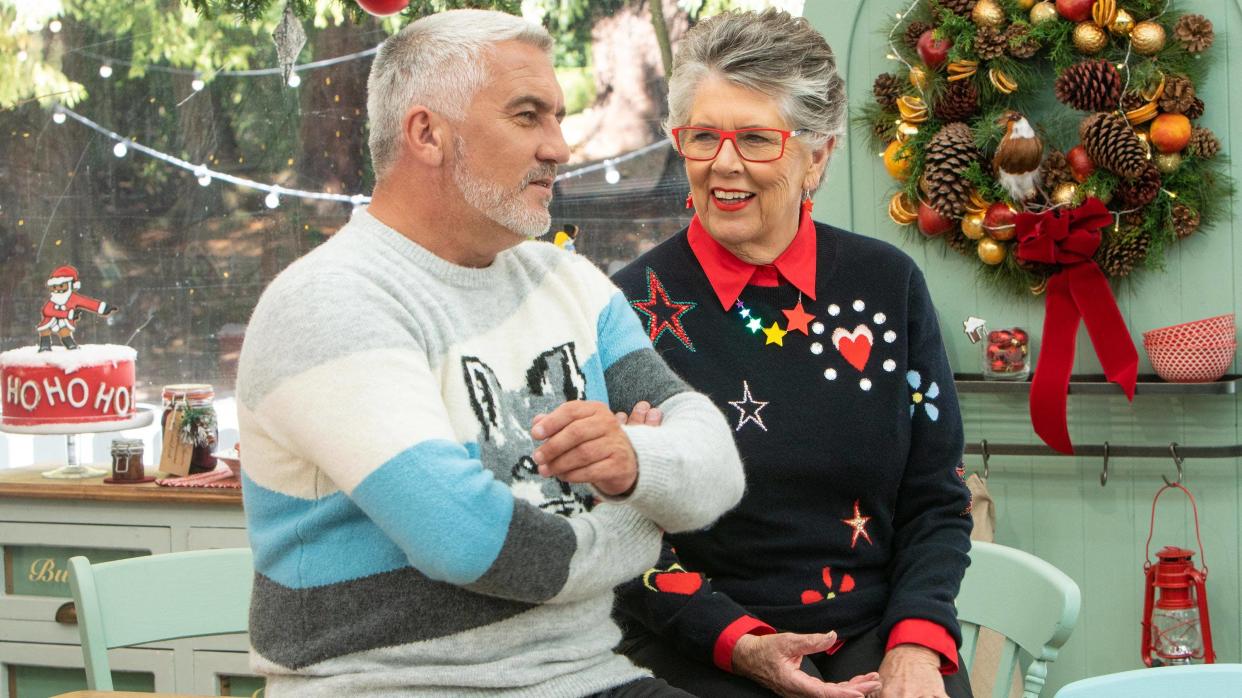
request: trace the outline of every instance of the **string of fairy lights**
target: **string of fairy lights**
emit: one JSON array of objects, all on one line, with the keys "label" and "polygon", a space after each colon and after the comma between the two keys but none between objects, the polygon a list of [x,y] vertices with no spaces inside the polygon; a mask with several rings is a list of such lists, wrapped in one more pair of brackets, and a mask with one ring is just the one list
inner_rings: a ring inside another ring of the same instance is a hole
[{"label": "string of fairy lights", "polygon": [[[111,152],[118,158],[125,158],[131,150],[192,173],[202,187],[207,187],[216,181],[229,183],[239,187],[267,193],[264,199],[266,207],[273,209],[279,207],[282,197],[349,203],[354,206],[364,205],[370,202],[370,197],[362,194],[342,194],[293,188],[259,181],[215,170],[202,163],[194,163],[137,142],[101,125],[87,117],[61,105],[57,105],[53,110],[52,121],[57,124],[63,124],[71,119],[115,141]],[[620,182],[621,174],[618,165],[669,145],[670,141],[665,138],[621,155],[556,175],[555,181],[559,182],[603,170],[605,181],[612,185]]]}]

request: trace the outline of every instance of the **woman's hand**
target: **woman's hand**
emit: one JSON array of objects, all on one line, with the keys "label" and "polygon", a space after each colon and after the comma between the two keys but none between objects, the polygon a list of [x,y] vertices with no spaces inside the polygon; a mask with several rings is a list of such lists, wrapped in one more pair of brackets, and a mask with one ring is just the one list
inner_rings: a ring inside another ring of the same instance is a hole
[{"label": "woman's hand", "polygon": [[948,698],[940,668],[940,655],[928,648],[912,644],[901,644],[894,647],[886,653],[879,670],[883,688],[878,694],[879,698]]},{"label": "woman's hand", "polygon": [[862,698],[882,688],[878,673],[872,673],[856,677],[847,682],[832,684],[807,674],[801,668],[804,656],[825,651],[836,644],[836,633],[815,634],[778,633],[766,635],[744,635],[739,639],[733,650],[733,671],[762,685],[784,698]]}]

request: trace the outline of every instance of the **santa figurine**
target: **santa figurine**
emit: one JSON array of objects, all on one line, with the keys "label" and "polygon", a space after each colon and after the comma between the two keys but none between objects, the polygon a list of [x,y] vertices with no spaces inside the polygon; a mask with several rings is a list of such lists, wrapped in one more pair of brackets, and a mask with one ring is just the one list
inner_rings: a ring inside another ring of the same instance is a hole
[{"label": "santa figurine", "polygon": [[83,311],[89,311],[96,314],[106,316],[115,312],[118,308],[103,301],[86,296],[77,292],[81,285],[77,269],[69,264],[56,268],[50,275],[46,283],[49,289],[49,299],[42,308],[42,319],[37,328],[39,335],[39,352],[52,350],[52,333],[56,334],[66,349],[73,350],[79,348],[73,338],[76,318]]}]

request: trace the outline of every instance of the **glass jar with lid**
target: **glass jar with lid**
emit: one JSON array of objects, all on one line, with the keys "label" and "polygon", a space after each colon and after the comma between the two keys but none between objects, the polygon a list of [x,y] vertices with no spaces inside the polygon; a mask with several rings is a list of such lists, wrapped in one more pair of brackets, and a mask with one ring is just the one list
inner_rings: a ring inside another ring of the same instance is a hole
[{"label": "glass jar with lid", "polygon": [[144,481],[145,471],[143,463],[144,445],[142,439],[132,439],[120,438],[112,440],[111,445],[112,466],[111,471],[111,479],[115,482],[140,482]]},{"label": "glass jar with lid", "polygon": [[212,455],[218,441],[218,430],[214,402],[214,390],[211,384],[175,384],[164,387],[162,396],[163,410],[162,423],[167,425],[170,416],[176,411],[181,411],[181,438],[193,446],[189,473],[211,472],[216,466],[216,458]]}]

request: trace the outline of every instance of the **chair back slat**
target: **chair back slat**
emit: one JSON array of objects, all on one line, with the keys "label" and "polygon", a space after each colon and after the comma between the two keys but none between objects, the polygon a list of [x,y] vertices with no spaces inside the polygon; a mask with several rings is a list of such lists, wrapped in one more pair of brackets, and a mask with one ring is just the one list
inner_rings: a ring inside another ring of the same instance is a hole
[{"label": "chair back slat", "polygon": [[980,629],[977,624],[966,622],[961,622],[962,643],[960,650],[961,657],[968,672],[972,670],[974,665],[977,645]]},{"label": "chair back slat", "polygon": [[991,693],[992,698],[1008,698],[1013,684],[1012,678],[1018,662],[1018,645],[1006,637],[1003,642]]}]

